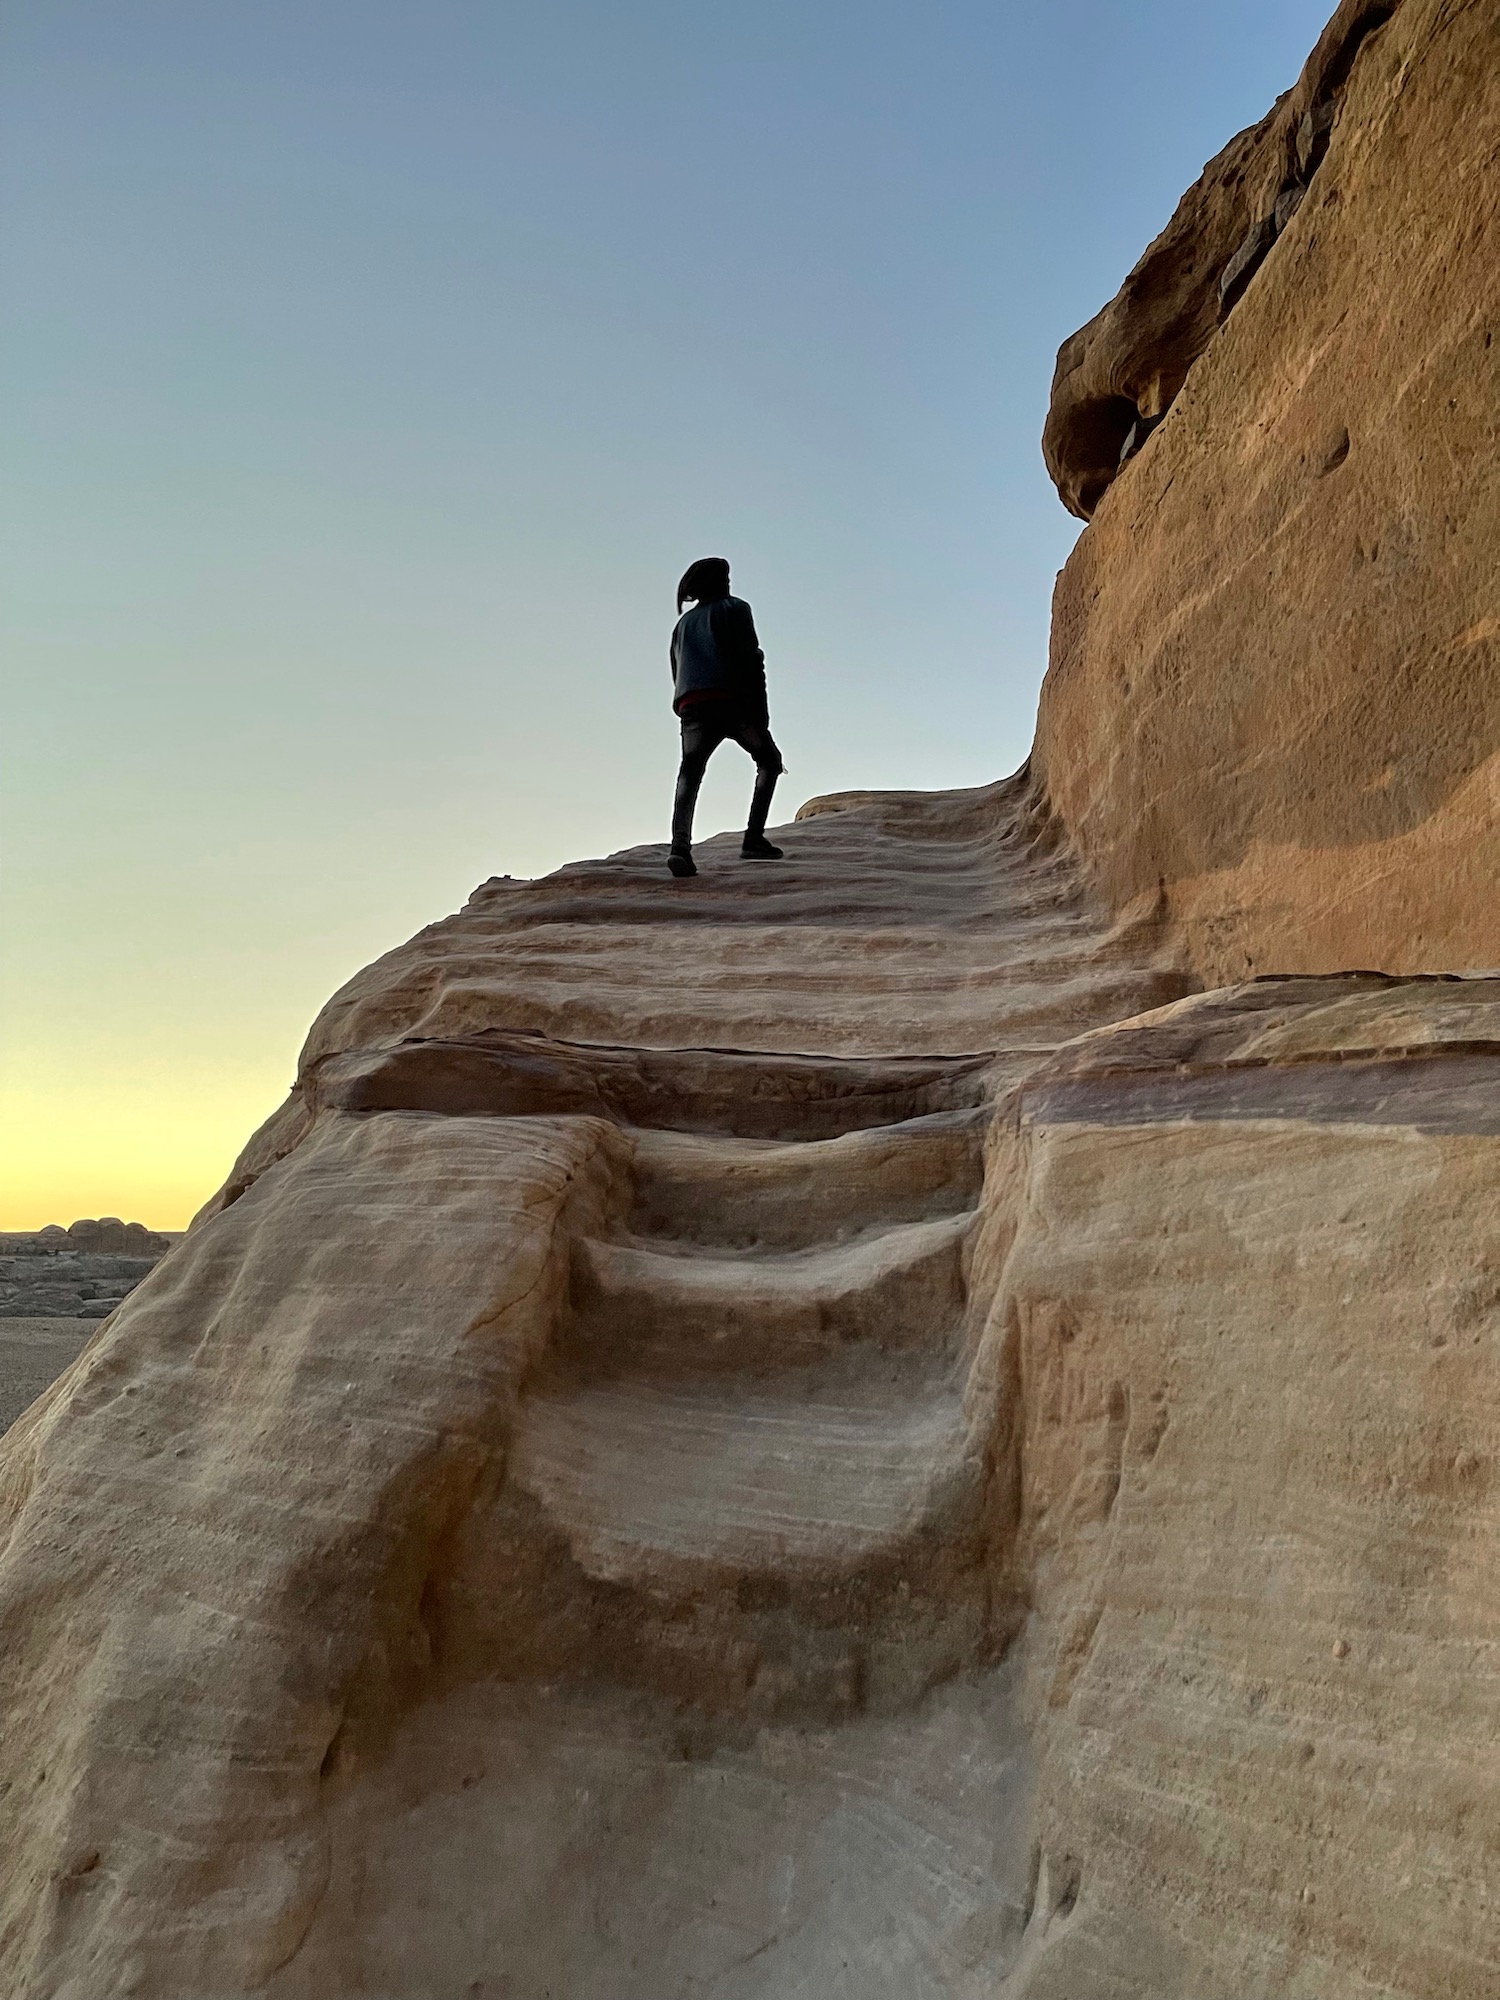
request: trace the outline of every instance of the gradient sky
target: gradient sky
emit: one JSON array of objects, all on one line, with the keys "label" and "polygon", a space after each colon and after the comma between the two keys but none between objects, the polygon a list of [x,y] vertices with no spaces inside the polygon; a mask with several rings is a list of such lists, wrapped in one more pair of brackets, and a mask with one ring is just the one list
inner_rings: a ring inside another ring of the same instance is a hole
[{"label": "gradient sky", "polygon": [[[1078,532],[1046,482],[1037,446],[1056,346],[1106,300],[1208,157],[1294,80],[1332,0],[734,2],[536,0],[11,0],[0,22],[0,403],[4,588],[3,1227],[109,1213],[180,1227],[283,1093],[311,1016],[342,979],[497,873],[527,874],[664,835],[676,749],[664,658],[677,573],[699,553],[727,553],[767,646],[775,725],[790,768],[776,817],[830,788],[980,783],[1016,767],[1028,749],[1053,576]],[[750,768],[728,749],[709,773],[699,830],[741,824]]]}]

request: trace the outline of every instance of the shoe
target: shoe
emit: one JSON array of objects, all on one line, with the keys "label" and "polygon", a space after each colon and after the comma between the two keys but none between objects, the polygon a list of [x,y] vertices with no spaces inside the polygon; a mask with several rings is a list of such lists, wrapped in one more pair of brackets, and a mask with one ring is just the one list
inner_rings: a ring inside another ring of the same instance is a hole
[{"label": "shoe", "polygon": [[667,863],[670,872],[675,878],[695,877],[698,871],[690,853],[675,850],[669,852]]},{"label": "shoe", "polygon": [[770,842],[762,835],[747,835],[743,839],[740,854],[741,859],[783,859],[783,850]]}]

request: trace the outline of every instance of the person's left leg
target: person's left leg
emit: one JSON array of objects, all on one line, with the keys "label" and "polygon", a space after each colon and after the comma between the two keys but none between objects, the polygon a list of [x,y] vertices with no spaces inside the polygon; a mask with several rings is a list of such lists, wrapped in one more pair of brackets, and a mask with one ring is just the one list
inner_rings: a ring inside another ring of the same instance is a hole
[{"label": "person's left leg", "polygon": [[741,850],[741,858],[782,858],[783,851],[773,845],[765,838],[764,830],[777,781],[785,768],[779,750],[766,726],[754,723],[740,723],[732,731],[735,741],[751,755],[756,765],[756,778]]}]

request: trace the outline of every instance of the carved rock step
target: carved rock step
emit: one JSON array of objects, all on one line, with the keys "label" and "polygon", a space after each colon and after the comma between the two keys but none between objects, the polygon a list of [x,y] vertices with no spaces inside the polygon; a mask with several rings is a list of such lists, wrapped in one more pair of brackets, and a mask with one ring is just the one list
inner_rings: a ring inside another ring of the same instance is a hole
[{"label": "carved rock step", "polygon": [[967,1213],[903,1225],[835,1247],[776,1254],[711,1255],[687,1250],[672,1252],[641,1242],[583,1241],[575,1257],[573,1283],[576,1318],[563,1352],[590,1374],[657,1373],[695,1374],[791,1367],[821,1359],[854,1342],[937,1357],[957,1351],[965,1307],[965,1249],[975,1216]]},{"label": "carved rock step", "polygon": [[976,1503],[983,1464],[969,1448],[960,1390],[950,1386],[914,1399],[908,1391],[726,1394],[715,1389],[629,1382],[530,1398],[512,1464],[513,1478],[538,1500],[585,1573],[612,1582],[665,1589],[701,1586],[703,1569],[748,1574],[849,1574],[930,1534]]},{"label": "carved rock step", "polygon": [[[759,1140],[811,1143],[982,1103],[1022,1064],[984,1052],[923,1058],[839,1057],[716,1048],[651,1047],[624,1048],[555,1040],[545,1036],[488,1029],[469,1039],[418,1038],[332,1058],[319,1066],[307,1085],[309,1107],[356,1113],[409,1110],[457,1116],[595,1115],[637,1128]],[[1059,1038],[1049,1034],[1042,1045],[1049,1054]],[[463,1013],[461,990],[448,996]]]},{"label": "carved rock step", "polygon": [[1176,973],[1147,972],[1094,934],[1048,954],[1002,930],[977,926],[957,939],[912,928],[880,935],[854,929],[742,928],[715,938],[698,926],[682,953],[664,952],[663,938],[644,927],[597,932],[583,925],[521,932],[480,966],[454,966],[413,1027],[426,1041],[472,1037],[499,1027],[551,1037],[563,1021],[577,1043],[666,1049],[689,1039],[718,1049],[846,1056],[901,1050],[910,1059],[1003,1048],[1017,1039],[1059,1041],[1182,996],[1186,984]]},{"label": "carved rock step", "polygon": [[[543,926],[576,924],[583,915],[593,925],[664,927],[706,923],[736,927],[807,923],[824,928],[921,923],[932,927],[969,928],[977,921],[1035,928],[1037,936],[1105,935],[1109,920],[1081,900],[1076,874],[1065,868],[1050,875],[1017,867],[1006,870],[987,857],[933,855],[922,866],[902,865],[897,856],[882,875],[868,849],[860,849],[866,872],[829,892],[829,878],[838,864],[820,857],[813,875],[794,870],[760,870],[755,877],[732,861],[726,870],[705,869],[692,890],[663,900],[661,850],[644,850],[640,866],[602,875],[567,869],[533,886],[523,902],[511,896],[490,907],[482,889],[470,905],[474,932],[513,936]],[[715,850],[705,842],[697,851],[711,863]],[[906,843],[891,842],[887,853]]]},{"label": "carved rock step", "polygon": [[748,871],[734,858],[739,836],[720,836],[698,843],[696,851],[706,866],[691,890],[662,897],[663,850],[658,846],[637,848],[600,860],[572,863],[543,880],[518,885],[502,878],[479,886],[464,913],[471,927],[507,932],[543,922],[623,925],[808,923],[830,925],[927,924],[970,929],[976,920],[1007,923],[1046,914],[1104,925],[1081,897],[1078,871],[1063,852],[1040,853],[1026,836],[1003,835],[997,826],[965,839],[914,838],[910,827],[884,830],[872,823],[868,809],[855,808],[818,814],[816,823],[781,828],[788,867]]},{"label": "carved rock step", "polygon": [[935,1114],[823,1141],[782,1143],[714,1138],[660,1130],[636,1133],[634,1234],[726,1248],[794,1249],[839,1242],[864,1231],[953,1214],[976,1205],[983,1176],[983,1136],[989,1112],[979,1109]]}]

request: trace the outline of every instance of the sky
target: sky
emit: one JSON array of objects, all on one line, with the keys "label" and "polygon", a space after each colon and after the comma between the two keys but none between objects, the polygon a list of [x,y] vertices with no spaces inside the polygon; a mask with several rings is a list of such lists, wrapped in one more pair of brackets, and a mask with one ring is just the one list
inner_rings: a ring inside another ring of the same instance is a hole
[{"label": "sky", "polygon": [[[1294,81],[1332,0],[733,0],[12,0],[0,16],[0,839],[0,1228],[111,1214],[181,1228],[284,1093],[316,1009],[360,965],[461,904],[476,882],[664,838],[677,749],[665,660],[677,574],[699,554],[725,553],[758,618],[787,775],[774,817],[829,789],[980,784],[1016,768],[1029,748],[1053,579],[1079,532],[1047,482],[1038,447],[1056,347],[1105,302],[1208,158]],[[726,748],[704,786],[699,835],[742,823],[750,767]]]}]

